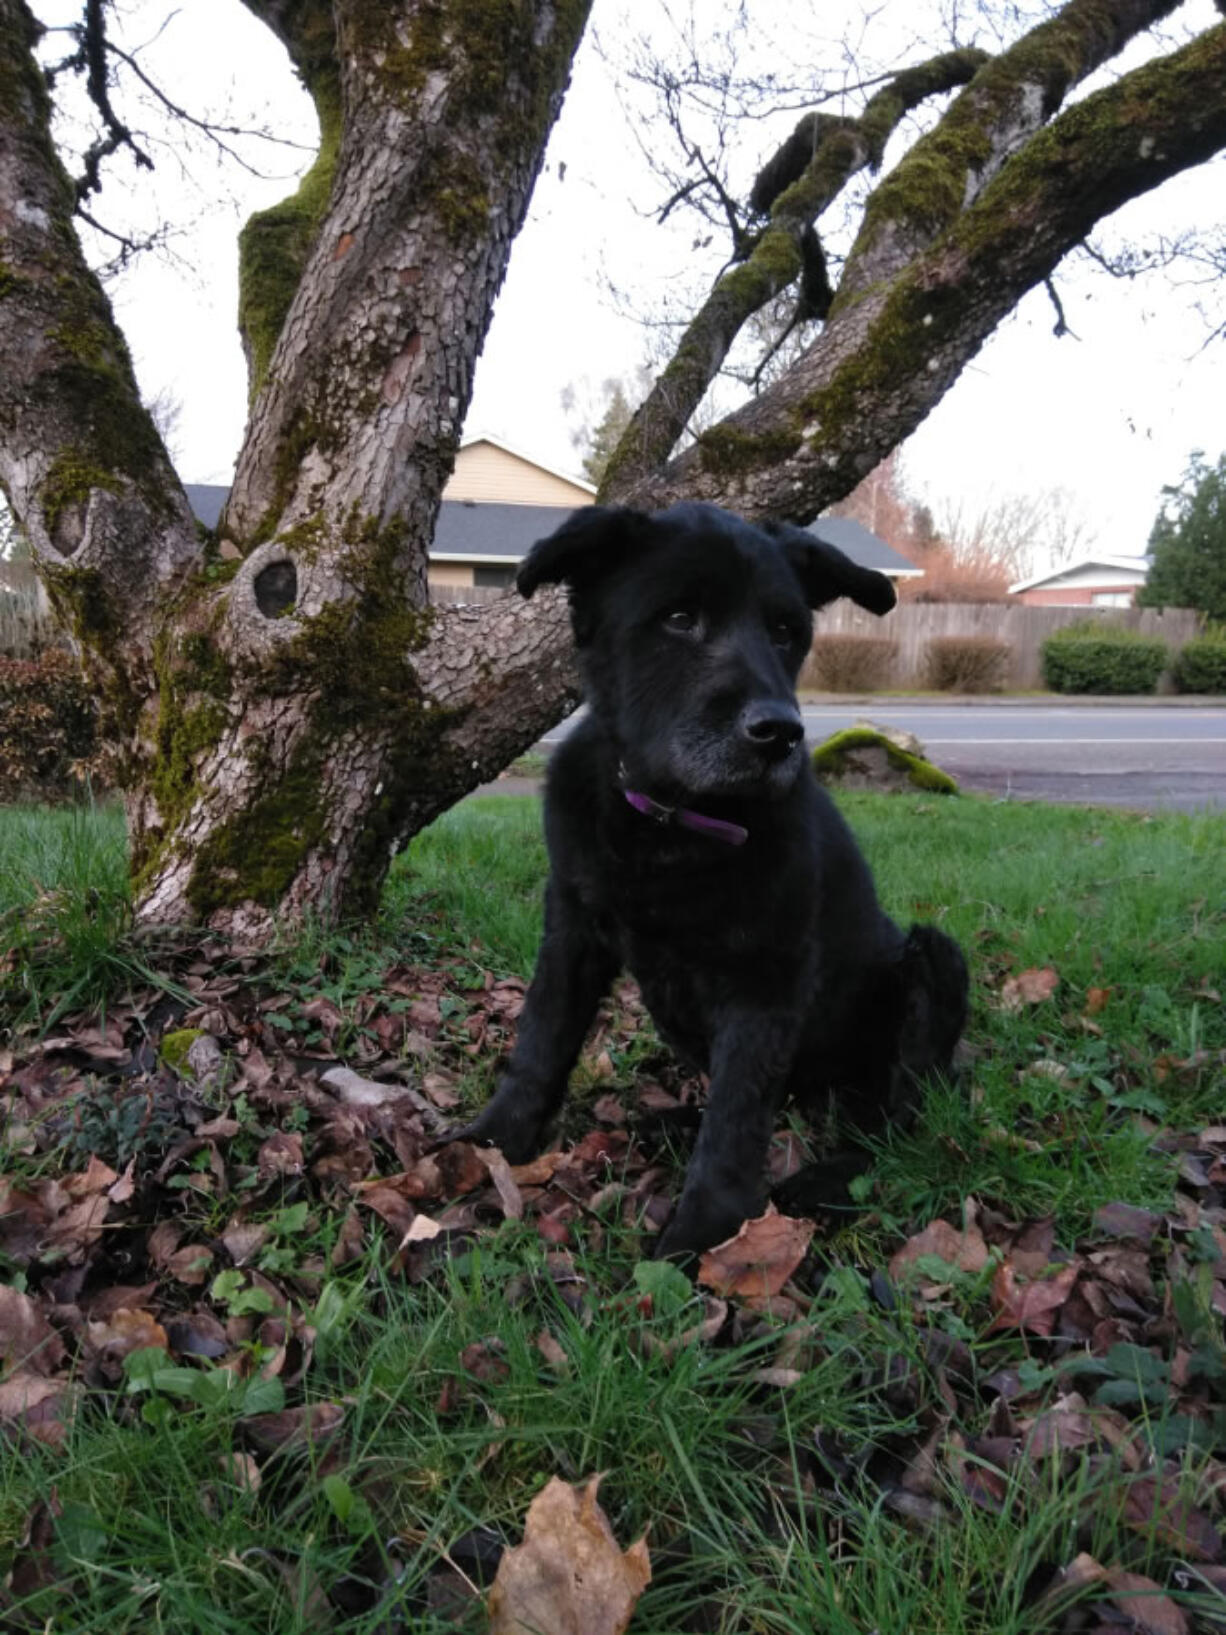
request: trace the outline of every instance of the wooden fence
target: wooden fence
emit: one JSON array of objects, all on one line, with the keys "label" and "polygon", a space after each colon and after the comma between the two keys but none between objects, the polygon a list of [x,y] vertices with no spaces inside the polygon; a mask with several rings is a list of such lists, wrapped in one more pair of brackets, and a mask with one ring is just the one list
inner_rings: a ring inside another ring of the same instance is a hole
[{"label": "wooden fence", "polygon": [[[1041,643],[1056,630],[1087,618],[1133,629],[1166,642],[1172,655],[1199,631],[1203,617],[1192,609],[1139,609],[1033,606],[1021,604],[902,603],[881,620],[848,602],[842,600],[820,611],[815,618],[815,645],[828,635],[858,635],[890,638],[898,648],[888,685],[895,687],[923,687],[927,644],[938,637],[984,637],[1007,642],[1013,650],[1013,664],[1004,682],[1007,688],[1028,689],[1042,687]],[[807,671],[802,673],[801,685],[816,685]]]},{"label": "wooden fence", "polygon": [[[1018,603],[967,604],[953,603],[902,603],[882,620],[843,600],[817,613],[815,620],[815,645],[828,635],[886,636],[897,645],[897,654],[887,686],[923,687],[927,644],[936,636],[981,636],[1007,642],[1013,648],[1013,664],[1004,684],[1010,689],[1032,689],[1042,687],[1040,648],[1044,639],[1062,626],[1089,618],[1131,628],[1166,641],[1172,655],[1199,631],[1203,617],[1194,610],[1031,606]],[[438,604],[485,603],[508,593],[494,588],[432,586],[431,597]],[[801,686],[814,687],[816,683],[807,666],[801,677]]]}]

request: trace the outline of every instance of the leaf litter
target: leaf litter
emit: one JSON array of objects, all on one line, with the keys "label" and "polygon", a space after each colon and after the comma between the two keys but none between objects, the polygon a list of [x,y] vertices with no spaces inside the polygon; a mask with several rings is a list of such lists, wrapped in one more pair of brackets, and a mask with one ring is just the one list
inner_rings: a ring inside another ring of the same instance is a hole
[{"label": "leaf litter", "polygon": [[[224,968],[202,954],[182,979],[194,1003],[170,1008],[152,991],[96,1017],[62,1017],[53,1036],[6,1051],[0,1081],[8,1160],[0,1180],[0,1246],[11,1282],[0,1285],[0,1433],[57,1453],[90,1396],[142,1404],[146,1382],[194,1402],[225,1391],[240,1405],[240,1444],[218,1467],[251,1494],[287,1459],[311,1451],[294,1480],[331,1481],[344,1462],[346,1403],[310,1395],[315,1303],[330,1274],[379,1251],[389,1273],[418,1283],[508,1220],[538,1234],[554,1288],[580,1318],[597,1299],[625,1308],[631,1336],[646,1357],[766,1341],[747,1379],[766,1398],[793,1390],[825,1352],[816,1307],[831,1276],[810,1222],[769,1211],[701,1259],[701,1301],[678,1269],[643,1259],[630,1290],[595,1290],[573,1255],[623,1228],[641,1232],[644,1250],[666,1219],[679,1177],[658,1136],[693,1128],[704,1087],[661,1062],[607,1089],[646,1021],[630,983],[604,1011],[586,1057],[596,1102],[559,1146],[525,1165],[445,1137],[472,1071],[509,1047],[525,986],[466,964],[394,967],[348,1010],[323,993],[263,991],[255,957]],[[840,1506],[853,1491],[917,1531],[956,1525],[956,1500],[1003,1515],[1042,1500],[1054,1468],[1117,1524],[1118,1559],[1055,1556],[1028,1594],[1043,1627],[1191,1631],[1226,1626],[1226,1557],[1221,1530],[1226,1471],[1226,1126],[1153,1135],[1180,1164],[1176,1205],[1166,1214],[1118,1200],[1099,1209],[1083,1242],[1058,1244],[1050,1220],[1012,1220],[996,1200],[965,1200],[962,1221],[932,1220],[858,1277],[874,1303],[908,1324],[912,1345],[863,1359],[898,1413],[899,1433],[884,1444],[848,1447],[813,1427],[804,1446],[782,1446],[783,1466]],[[596,1486],[552,1479],[527,1510],[522,1544],[495,1530],[478,1546],[493,1628],[624,1630],[651,1572],[645,1539],[622,1551],[596,1498]],[[509,1367],[498,1335],[468,1346],[438,1398],[444,1416],[474,1392],[495,1394]],[[43,1576],[54,1501],[30,1514],[6,1593]],[[1048,967],[1001,978],[997,1002],[1006,1011],[1050,1002],[1060,983]],[[462,1613],[480,1591],[455,1545],[436,1582]],[[532,1341],[541,1368],[560,1377],[576,1364],[557,1334],[544,1327]],[[199,1029],[178,1071],[163,1059],[151,1018],[160,1006],[160,1030]],[[781,1129],[772,1148],[772,1173],[781,1180],[808,1158],[795,1130]],[[1165,1566],[1164,1582],[1134,1570],[1128,1538],[1144,1536]],[[327,1220],[335,1227],[327,1260],[299,1248]],[[341,1614],[327,1587],[311,1586],[321,1628]],[[1107,1010],[1113,990],[1089,989],[1083,1021]],[[1172,1057],[1162,1072],[1198,1072],[1198,1061]]]}]

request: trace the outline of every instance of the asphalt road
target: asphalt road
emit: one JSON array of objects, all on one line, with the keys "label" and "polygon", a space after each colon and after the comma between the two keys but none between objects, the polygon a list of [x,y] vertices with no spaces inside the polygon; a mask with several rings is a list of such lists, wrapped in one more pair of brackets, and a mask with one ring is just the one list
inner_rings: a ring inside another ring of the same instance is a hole
[{"label": "asphalt road", "polygon": [[[804,704],[807,738],[813,744],[861,717],[914,732],[931,758],[967,787],[1011,798],[1117,805],[1139,809],[1226,810],[1226,708],[1155,704],[1090,706],[998,703],[943,705],[878,700],[870,704]],[[543,747],[550,748],[564,736],[571,722],[564,722],[543,740]]]}]

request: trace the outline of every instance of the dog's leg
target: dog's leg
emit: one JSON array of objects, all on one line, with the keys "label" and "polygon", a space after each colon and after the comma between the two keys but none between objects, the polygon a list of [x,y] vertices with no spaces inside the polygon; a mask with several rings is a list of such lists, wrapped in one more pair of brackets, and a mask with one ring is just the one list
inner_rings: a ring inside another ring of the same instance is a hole
[{"label": "dog's leg", "polygon": [[723,1018],[712,1048],[710,1086],[701,1128],[689,1166],[680,1200],[654,1251],[658,1257],[687,1258],[735,1234],[743,1221],[760,1213],[765,1194],[764,1168],[775,1116],[796,1045],[798,1029],[795,1013],[745,1012]]},{"label": "dog's leg", "polygon": [[494,1095],[477,1119],[452,1137],[499,1147],[511,1163],[525,1162],[539,1151],[548,1125],[564,1099],[569,1078],[598,1005],[619,969],[619,957],[591,923],[591,916],[551,881],[546,894],[545,929],[536,968],[519,1021],[517,1042]]}]

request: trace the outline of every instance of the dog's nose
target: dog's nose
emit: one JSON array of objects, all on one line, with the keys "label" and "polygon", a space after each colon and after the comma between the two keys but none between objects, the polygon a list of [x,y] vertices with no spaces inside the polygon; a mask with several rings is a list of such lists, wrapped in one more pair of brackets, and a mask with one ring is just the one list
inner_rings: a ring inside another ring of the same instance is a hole
[{"label": "dog's nose", "polygon": [[742,735],[759,750],[783,758],[803,739],[804,727],[798,709],[790,704],[774,701],[759,701],[748,704],[741,715],[740,726]]}]

